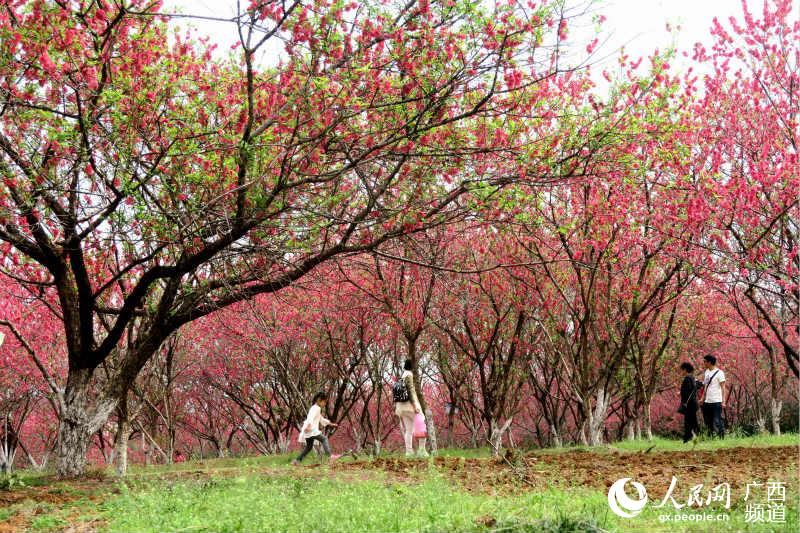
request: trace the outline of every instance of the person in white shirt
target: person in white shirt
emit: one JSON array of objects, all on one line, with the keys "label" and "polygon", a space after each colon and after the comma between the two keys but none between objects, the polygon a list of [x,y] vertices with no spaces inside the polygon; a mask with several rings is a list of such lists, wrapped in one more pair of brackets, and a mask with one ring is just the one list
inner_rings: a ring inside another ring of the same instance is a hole
[{"label": "person in white shirt", "polygon": [[704,387],[702,410],[704,421],[709,434],[713,436],[715,432],[720,438],[724,438],[725,431],[723,417],[723,411],[726,404],[725,373],[716,366],[716,357],[712,355],[706,355],[704,358],[705,370],[703,383]]},{"label": "person in white shirt", "polygon": [[326,455],[331,457],[331,449],[326,435],[320,430],[320,426],[325,427],[335,427],[338,425],[333,423],[322,415],[322,411],[325,407],[327,403],[327,394],[324,392],[318,392],[314,397],[306,419],[304,422],[299,435],[298,442],[305,443],[305,447],[298,457],[292,461],[292,465],[298,465],[312,449],[315,441],[320,442]]}]

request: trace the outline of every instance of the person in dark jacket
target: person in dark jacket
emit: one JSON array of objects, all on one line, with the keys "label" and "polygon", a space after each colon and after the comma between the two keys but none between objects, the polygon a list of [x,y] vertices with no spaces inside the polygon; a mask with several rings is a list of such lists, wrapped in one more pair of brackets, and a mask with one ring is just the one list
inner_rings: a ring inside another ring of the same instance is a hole
[{"label": "person in dark jacket", "polygon": [[680,367],[684,374],[684,378],[682,382],[680,392],[681,408],[679,411],[684,417],[684,429],[683,442],[685,443],[691,440],[693,436],[699,434],[700,430],[697,415],[698,406],[696,380],[694,374],[694,368],[691,363],[683,362]]}]

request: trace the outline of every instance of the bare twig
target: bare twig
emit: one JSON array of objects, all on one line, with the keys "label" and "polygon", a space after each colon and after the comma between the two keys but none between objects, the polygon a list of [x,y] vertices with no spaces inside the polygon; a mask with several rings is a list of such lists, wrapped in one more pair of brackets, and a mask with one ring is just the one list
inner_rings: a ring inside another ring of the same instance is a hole
[{"label": "bare twig", "polygon": [[516,474],[522,482],[530,486],[535,486],[534,483],[525,478],[524,473],[521,472],[519,468],[510,461],[508,459],[505,455],[501,454],[499,450],[489,438],[486,438],[486,440],[490,445],[498,456],[502,457],[502,458],[509,466],[514,474]]},{"label": "bare twig", "polygon": [[0,319],[0,325],[6,326],[30,355],[43,376],[48,385],[57,398],[57,402],[59,413],[63,408],[63,398],[61,392],[56,383],[39,357],[36,352],[19,331],[15,327],[9,320]]}]

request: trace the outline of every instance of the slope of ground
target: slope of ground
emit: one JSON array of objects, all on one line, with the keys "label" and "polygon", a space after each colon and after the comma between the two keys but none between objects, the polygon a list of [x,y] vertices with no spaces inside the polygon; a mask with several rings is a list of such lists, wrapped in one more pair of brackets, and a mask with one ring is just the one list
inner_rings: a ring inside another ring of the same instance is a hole
[{"label": "slope of ground", "polygon": [[[641,531],[797,531],[798,524],[798,435],[704,442],[690,447],[670,441],[639,442],[592,449],[570,448],[558,450],[511,451],[498,458],[488,457],[486,451],[447,450],[431,460],[406,459],[391,455],[377,458],[346,458],[328,466],[312,461],[293,469],[285,456],[215,460],[160,467],[135,468],[124,482],[101,470],[83,480],[59,481],[46,474],[22,473],[23,486],[0,492],[0,533],[19,530],[111,531],[312,531],[434,531],[449,530],[512,531],[523,530],[584,531],[588,530]],[[630,477],[644,484],[653,503],[664,498],[673,475],[678,478],[675,500],[685,502],[690,488],[702,484],[702,493],[725,482],[731,486],[731,509],[712,504],[705,509],[725,512],[727,520],[715,523],[692,521],[676,525],[652,507],[633,519],[619,518],[610,512],[606,497],[609,486],[619,478]],[[748,522],[743,496],[747,483],[785,482],[786,494],[786,522]]]}]

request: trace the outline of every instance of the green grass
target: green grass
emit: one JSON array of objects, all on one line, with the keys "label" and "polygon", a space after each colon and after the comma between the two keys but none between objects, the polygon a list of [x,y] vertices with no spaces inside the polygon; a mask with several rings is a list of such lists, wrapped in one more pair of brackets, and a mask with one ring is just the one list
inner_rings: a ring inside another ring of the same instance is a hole
[{"label": "green grass", "polygon": [[[255,468],[272,468],[289,467],[291,459],[298,453],[288,454],[263,456],[214,458],[164,465],[152,465],[146,466],[138,464],[129,465],[128,473],[133,476],[157,476],[168,473],[190,472],[215,472],[229,470],[245,470]],[[308,457],[304,463],[311,464],[318,462],[316,458]],[[115,475],[113,468],[109,467],[104,471],[110,476]]]},{"label": "green grass", "polygon": [[346,532],[477,531],[590,531],[594,527],[609,531],[649,532],[654,531],[775,531],[798,531],[797,506],[788,507],[786,524],[747,524],[744,520],[744,507],[735,505],[728,513],[730,520],[723,522],[660,522],[660,510],[647,507],[642,514],[632,519],[618,518],[609,511],[605,493],[583,489],[555,490],[500,495],[465,492],[456,488],[432,471],[420,483],[406,484],[377,479],[360,481],[332,479],[250,476],[198,482],[136,484],[104,506],[102,512],[109,531],[274,531],[298,532],[313,531]]},{"label": "green grass", "polygon": [[68,521],[56,515],[44,514],[45,515],[36,516],[31,523],[31,528],[36,531],[53,531],[65,528],[69,525]]},{"label": "green grass", "polygon": [[[340,469],[321,466],[297,470],[287,465],[292,455],[214,459],[162,466],[131,466],[129,478],[117,482],[108,468],[106,481],[86,485],[55,481],[41,473],[21,472],[22,490],[35,490],[67,498],[67,503],[56,505],[27,499],[0,511],[0,522],[18,514],[27,518],[27,528],[36,531],[60,530],[80,521],[107,531],[317,531],[341,532],[470,531],[553,533],[601,531],[627,532],[674,531],[711,532],[737,531],[774,532],[798,530],[797,468],[773,474],[793,484],[787,487],[786,524],[745,524],[744,504],[734,496],[728,522],[661,522],[660,511],[649,504],[642,514],[632,519],[619,518],[609,510],[606,491],[562,484],[535,491],[520,485],[516,491],[513,480],[501,490],[488,484],[471,491],[455,482],[431,463],[402,478],[374,467]],[[600,453],[613,451],[636,452],[654,447],[651,453],[692,449],[705,450],[734,447],[799,445],[797,433],[780,436],[736,437],[723,440],[701,440],[692,445],[658,437],[651,441],[626,441],[590,449]],[[446,449],[439,455],[470,458],[489,457],[489,448],[469,450]],[[551,465],[540,464],[539,471],[565,475]],[[555,454],[577,449],[569,447],[536,451]],[[680,487],[679,500],[686,497],[686,487]],[[319,462],[313,457],[306,459],[307,466]]]},{"label": "green grass", "polygon": [[490,523],[494,525],[512,524],[516,527],[528,525],[532,528],[543,519],[554,521],[564,518],[564,509],[572,509],[568,516],[576,522],[605,523],[609,513],[603,499],[588,492],[581,505],[575,505],[575,494],[561,491],[522,494],[511,497],[499,497],[488,494],[472,494],[457,490],[446,480],[431,472],[422,482],[404,484],[377,479],[362,481],[281,477],[247,476],[212,481],[172,484],[155,483],[133,488],[107,504],[103,512],[110,531],[278,531],[296,532],[317,531],[345,532],[458,531],[476,530]]},{"label": "green grass", "polygon": [[788,446],[800,446],[800,435],[793,433],[778,436],[772,435],[746,436],[733,436],[722,439],[716,439],[701,437],[694,442],[685,444],[681,441],[656,437],[651,440],[620,441],[607,446],[609,448],[627,451],[639,451],[655,446],[653,451],[684,451],[688,449],[697,450],[712,450],[724,448],[741,447]]}]

